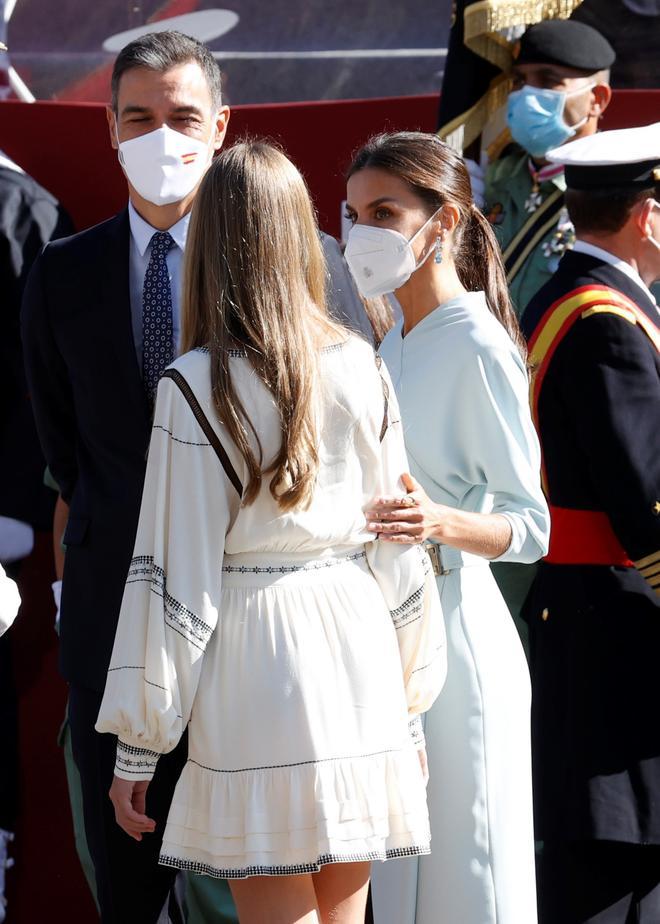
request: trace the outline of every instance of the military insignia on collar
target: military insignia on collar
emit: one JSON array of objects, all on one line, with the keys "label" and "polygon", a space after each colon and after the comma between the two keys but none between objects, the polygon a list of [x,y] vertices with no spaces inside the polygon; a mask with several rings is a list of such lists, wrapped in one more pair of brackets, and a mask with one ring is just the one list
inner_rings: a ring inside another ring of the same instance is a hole
[{"label": "military insignia on collar", "polygon": [[530,214],[535,212],[543,202],[543,196],[538,185],[534,184],[530,193],[530,194],[526,200],[524,206],[525,210]]},{"label": "military insignia on collar", "polygon": [[559,261],[566,251],[572,249],[575,243],[576,237],[574,227],[570,219],[566,208],[563,208],[560,213],[557,226],[551,237],[542,243],[542,251],[545,257],[548,258],[548,267],[549,271],[554,273],[558,267]]}]

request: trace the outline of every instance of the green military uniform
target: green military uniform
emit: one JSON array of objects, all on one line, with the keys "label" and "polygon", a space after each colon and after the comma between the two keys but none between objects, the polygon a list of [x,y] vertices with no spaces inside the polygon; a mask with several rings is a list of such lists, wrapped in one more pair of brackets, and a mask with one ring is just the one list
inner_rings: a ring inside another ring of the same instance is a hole
[{"label": "green military uniform", "polygon": [[[512,302],[519,318],[532,297],[552,276],[564,251],[572,246],[574,235],[572,226],[567,219],[563,202],[565,183],[563,171],[536,183],[529,168],[529,154],[516,146],[506,155],[489,165],[485,178],[486,214],[491,222],[503,252]],[[515,621],[526,648],[528,626],[518,617],[536,572],[536,566],[505,563],[490,566]]]},{"label": "green military uniform", "polygon": [[563,194],[566,188],[563,171],[536,185],[529,168],[529,154],[516,146],[511,152],[489,165],[485,180],[486,215],[490,220],[504,254],[510,293],[518,318],[535,294],[552,276],[564,251],[572,245],[574,234],[563,207]]}]

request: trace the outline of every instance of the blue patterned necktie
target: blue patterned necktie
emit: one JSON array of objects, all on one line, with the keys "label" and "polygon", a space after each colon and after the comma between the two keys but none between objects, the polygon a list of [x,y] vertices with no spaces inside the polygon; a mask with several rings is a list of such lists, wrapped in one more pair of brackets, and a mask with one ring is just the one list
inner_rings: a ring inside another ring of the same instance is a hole
[{"label": "blue patterned necktie", "polygon": [[151,255],[144,279],[143,292],[143,344],[142,361],[144,386],[150,403],[154,401],[159,380],[166,367],[173,361],[174,355],[171,287],[166,259],[167,254],[175,242],[169,232],[154,232],[150,241]]}]

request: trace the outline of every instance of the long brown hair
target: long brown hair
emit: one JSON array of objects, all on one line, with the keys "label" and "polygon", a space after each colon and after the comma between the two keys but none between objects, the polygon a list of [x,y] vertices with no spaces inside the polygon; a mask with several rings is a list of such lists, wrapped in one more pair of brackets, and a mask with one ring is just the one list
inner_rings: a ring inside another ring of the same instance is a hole
[{"label": "long brown hair", "polygon": [[[182,308],[182,352],[204,346],[210,351],[212,395],[217,413],[244,458],[249,475],[242,503],[249,504],[257,497],[264,473],[273,473],[269,490],[283,511],[310,505],[319,464],[316,413],[319,347],[322,341],[345,339],[345,331],[328,319],[325,301],[326,269],[314,212],[305,182],[296,168],[280,150],[264,141],[244,141],[222,151],[208,170],[195,199],[186,247]],[[281,446],[274,460],[263,470],[263,453],[258,434],[238,396],[231,378],[229,357],[234,349],[244,349],[250,362],[274,398],[281,424]],[[252,449],[249,430],[256,441],[257,453]]]},{"label": "long brown hair", "polygon": [[469,175],[462,159],[452,148],[434,135],[418,132],[383,133],[373,137],[355,153],[346,178],[366,168],[375,168],[387,171],[407,183],[413,192],[427,204],[429,217],[445,204],[453,204],[459,211],[459,220],[454,232],[453,257],[460,282],[469,291],[483,290],[490,310],[506,329],[522,356],[526,359],[527,349],[510,298],[499,246],[489,222],[473,201]]}]

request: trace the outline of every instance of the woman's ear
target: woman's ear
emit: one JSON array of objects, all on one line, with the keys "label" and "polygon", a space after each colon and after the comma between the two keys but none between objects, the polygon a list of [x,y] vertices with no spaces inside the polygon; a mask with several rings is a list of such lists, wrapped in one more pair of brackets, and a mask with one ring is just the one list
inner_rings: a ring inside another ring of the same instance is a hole
[{"label": "woman's ear", "polygon": [[441,229],[446,233],[451,234],[455,229],[460,219],[460,212],[457,206],[451,203],[446,203],[442,208],[438,216],[438,221]]}]

